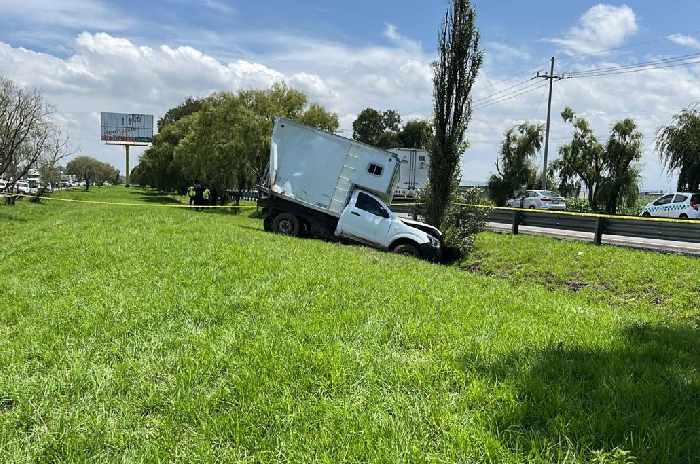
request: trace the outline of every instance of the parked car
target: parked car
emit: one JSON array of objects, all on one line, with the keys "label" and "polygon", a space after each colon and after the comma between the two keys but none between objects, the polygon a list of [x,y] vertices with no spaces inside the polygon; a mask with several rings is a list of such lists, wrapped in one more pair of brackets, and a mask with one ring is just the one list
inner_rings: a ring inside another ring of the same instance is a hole
[{"label": "parked car", "polygon": [[15,189],[16,193],[23,194],[31,194],[30,190],[29,183],[25,181],[18,181],[15,185]]},{"label": "parked car", "polygon": [[641,216],[646,217],[678,218],[683,219],[700,219],[700,213],[699,209],[700,199],[700,193],[686,193],[678,192],[665,195],[648,204],[642,209]]},{"label": "parked car", "polygon": [[528,190],[514,198],[507,201],[508,207],[531,209],[556,210],[566,210],[566,204],[563,197],[560,196],[554,192],[543,190]]}]

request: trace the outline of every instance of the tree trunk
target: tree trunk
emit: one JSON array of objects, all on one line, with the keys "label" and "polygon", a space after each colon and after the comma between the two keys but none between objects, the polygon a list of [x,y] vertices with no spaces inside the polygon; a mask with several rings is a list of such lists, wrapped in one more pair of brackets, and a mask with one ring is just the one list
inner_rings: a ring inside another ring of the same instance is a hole
[{"label": "tree trunk", "polygon": [[606,214],[613,215],[617,214],[617,206],[620,189],[620,186],[616,184],[613,187],[607,200],[606,207]]}]

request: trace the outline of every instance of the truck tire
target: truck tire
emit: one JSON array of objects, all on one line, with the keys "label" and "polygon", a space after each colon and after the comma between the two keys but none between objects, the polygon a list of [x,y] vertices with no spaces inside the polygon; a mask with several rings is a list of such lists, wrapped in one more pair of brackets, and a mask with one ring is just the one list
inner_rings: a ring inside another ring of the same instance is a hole
[{"label": "truck tire", "polygon": [[398,254],[406,256],[415,257],[421,257],[418,249],[414,244],[403,242],[405,243],[400,243],[392,248],[391,252]]},{"label": "truck tire", "polygon": [[266,216],[263,221],[263,225],[264,231],[269,232],[270,232],[274,231],[273,226],[273,218],[269,216]]},{"label": "truck tire", "polygon": [[273,231],[282,235],[292,236],[297,237],[300,233],[301,227],[299,219],[295,215],[288,213],[282,213],[275,217],[273,224]]}]

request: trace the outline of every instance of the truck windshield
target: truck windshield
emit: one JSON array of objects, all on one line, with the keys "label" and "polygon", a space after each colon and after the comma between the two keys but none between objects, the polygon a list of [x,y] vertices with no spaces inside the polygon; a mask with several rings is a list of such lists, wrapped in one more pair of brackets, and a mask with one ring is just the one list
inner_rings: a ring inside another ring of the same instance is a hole
[{"label": "truck windshield", "polygon": [[376,200],[370,196],[364,193],[360,192],[358,195],[356,202],[356,207],[359,209],[369,212],[369,213],[379,217],[389,218],[390,216],[389,212]]}]

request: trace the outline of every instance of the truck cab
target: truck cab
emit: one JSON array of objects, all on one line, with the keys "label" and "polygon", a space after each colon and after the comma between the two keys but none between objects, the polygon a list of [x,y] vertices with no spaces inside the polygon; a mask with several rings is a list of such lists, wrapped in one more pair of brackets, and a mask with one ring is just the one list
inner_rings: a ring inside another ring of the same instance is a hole
[{"label": "truck cab", "polygon": [[[415,227],[418,223],[405,221],[393,212],[377,197],[368,192],[356,190],[352,195],[338,222],[335,235],[365,243],[372,246],[390,251],[437,261],[440,254],[440,232],[434,228],[429,232]],[[423,225],[424,230],[430,226]]]}]

